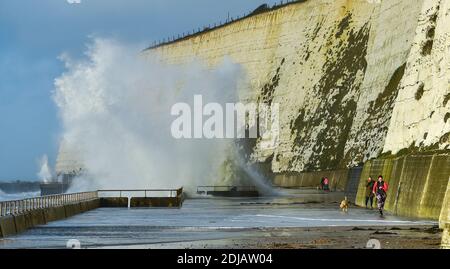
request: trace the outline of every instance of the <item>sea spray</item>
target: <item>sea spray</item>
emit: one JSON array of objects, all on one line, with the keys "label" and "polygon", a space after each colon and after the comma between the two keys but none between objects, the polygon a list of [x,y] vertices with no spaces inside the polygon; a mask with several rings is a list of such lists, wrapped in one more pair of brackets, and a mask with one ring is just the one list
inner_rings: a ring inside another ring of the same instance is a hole
[{"label": "sea spray", "polygon": [[[228,158],[227,153],[235,146],[234,139],[175,139],[171,133],[171,124],[175,118],[171,114],[171,106],[180,102],[192,104],[194,95],[201,95],[205,103],[212,102],[223,104],[238,102],[238,90],[248,87],[242,67],[226,58],[219,64],[213,68],[195,59],[188,64],[169,65],[164,63],[157,53],[141,54],[139,47],[132,45],[126,45],[110,39],[95,39],[88,47],[85,58],[75,60],[66,55],[61,56],[67,71],[55,80],[54,100],[59,109],[64,131],[61,138],[66,152],[76,152],[84,172],[76,178],[71,191],[94,189],[113,188],[131,189],[138,188],[173,188],[182,186],[189,191],[194,191],[197,185],[214,185],[223,181],[224,175],[220,173],[220,168]],[[234,181],[234,185],[239,180],[234,177]]]},{"label": "sea spray", "polygon": [[0,202],[3,201],[12,201],[25,199],[34,197],[38,197],[40,194],[40,192],[26,192],[10,193],[6,193],[1,190],[0,191]]},{"label": "sea spray", "polygon": [[48,157],[47,155],[43,155],[39,160],[39,165],[40,169],[37,175],[40,181],[47,183],[51,181],[52,179],[52,174],[51,169],[48,162]]}]

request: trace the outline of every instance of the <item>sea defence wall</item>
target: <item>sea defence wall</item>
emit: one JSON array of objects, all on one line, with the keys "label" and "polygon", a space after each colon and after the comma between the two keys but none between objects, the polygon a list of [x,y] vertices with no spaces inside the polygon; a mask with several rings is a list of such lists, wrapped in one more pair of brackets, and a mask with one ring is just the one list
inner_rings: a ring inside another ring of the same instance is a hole
[{"label": "sea defence wall", "polygon": [[99,199],[93,199],[93,200],[53,207],[41,209],[37,209],[26,212],[0,217],[0,238],[14,235],[25,231],[33,227],[46,224],[49,222],[63,219],[100,207]]},{"label": "sea defence wall", "polygon": [[448,204],[444,200],[449,183],[450,167],[450,155],[438,154],[432,155],[409,155],[401,157],[394,157],[372,160],[367,162],[364,166],[356,198],[356,205],[365,206],[366,180],[370,175],[375,178],[382,174],[389,186],[388,195],[385,205],[385,209],[395,214],[404,216],[425,218],[439,220],[442,211],[444,207],[448,208]]},{"label": "sea defence wall", "polygon": [[440,228],[443,229],[442,248],[446,249],[450,249],[450,183],[447,187],[446,195],[445,196],[443,205],[440,217]]},{"label": "sea defence wall", "polygon": [[[47,224],[48,222],[55,221],[71,217],[81,213],[102,207],[131,207],[150,208],[154,207],[179,208],[182,206],[184,199],[183,188],[177,189],[151,190],[105,190],[89,192],[53,195],[30,198],[22,200],[0,202],[0,238],[12,236],[25,231],[36,226]],[[162,192],[167,193],[161,197],[148,197],[146,192]],[[118,196],[99,196],[99,193],[118,193]],[[132,193],[143,193],[143,196],[133,196]],[[129,196],[121,196],[125,194]]]},{"label": "sea defence wall", "polygon": [[297,172],[275,174],[274,177],[273,184],[277,186],[289,188],[304,187],[311,187],[315,188],[319,186],[321,178],[328,177],[330,181],[330,189],[336,191],[344,191],[347,185],[349,177],[349,169],[341,169],[337,170],[323,171],[301,173]]},{"label": "sea defence wall", "polygon": [[361,169],[347,169],[302,173],[290,175],[275,175],[274,185],[285,187],[318,187],[321,177],[330,177],[332,190],[343,191],[352,203],[364,207],[365,203],[367,178],[370,176],[375,179],[381,174],[389,186],[388,196],[385,205],[385,209],[392,214],[411,217],[440,220],[440,225],[443,230],[448,224],[450,204],[449,182],[450,176],[450,154],[412,154],[399,157],[393,156],[388,156],[367,161]]}]

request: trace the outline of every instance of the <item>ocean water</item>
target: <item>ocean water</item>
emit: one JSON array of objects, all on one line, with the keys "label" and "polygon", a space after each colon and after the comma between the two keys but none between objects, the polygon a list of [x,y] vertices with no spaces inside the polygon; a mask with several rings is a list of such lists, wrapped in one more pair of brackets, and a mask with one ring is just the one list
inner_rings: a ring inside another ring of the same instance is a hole
[{"label": "ocean water", "polygon": [[40,192],[31,192],[13,193],[4,193],[4,192],[0,190],[0,202],[3,201],[7,201],[24,199],[29,198],[36,197],[40,195]]}]

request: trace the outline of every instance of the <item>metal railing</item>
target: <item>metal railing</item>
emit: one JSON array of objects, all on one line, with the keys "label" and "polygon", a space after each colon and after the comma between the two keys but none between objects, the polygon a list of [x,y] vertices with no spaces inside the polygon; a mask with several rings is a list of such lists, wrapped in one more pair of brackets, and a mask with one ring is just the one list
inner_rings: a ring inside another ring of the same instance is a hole
[{"label": "metal railing", "polygon": [[[115,193],[119,194],[119,197],[127,197],[131,195],[125,196],[123,194],[138,193],[142,193],[145,197],[161,197],[182,198],[183,188],[177,189],[142,189],[120,190],[102,190],[87,192],[42,196],[18,200],[4,201],[0,201],[0,217],[11,215],[16,215],[21,214],[35,210],[67,205],[97,199],[100,197],[99,193]],[[158,193],[163,196],[153,196],[154,193]],[[152,196],[148,195],[152,193]],[[140,197],[133,195],[131,196]]]},{"label": "metal railing", "polygon": [[11,215],[23,214],[24,213],[35,210],[48,208],[67,205],[81,202],[93,200],[98,198],[98,191],[93,191],[91,192],[85,192],[66,194],[50,195],[24,199],[20,200],[4,201],[0,202],[0,217]]},{"label": "metal railing", "polygon": [[256,186],[198,186],[197,189],[197,193],[210,191],[221,192],[228,192],[237,191],[241,192],[250,191],[257,191],[257,190]]},{"label": "metal railing", "polygon": [[155,40],[146,50],[150,50],[182,40],[210,31],[217,29],[230,24],[253,16],[261,13],[275,10],[285,6],[297,3],[305,2],[307,0],[281,0],[281,1],[271,6],[264,7],[264,10],[260,11],[255,10],[249,13],[245,13],[240,16],[231,16],[231,18],[229,13],[228,17],[223,21],[217,23],[205,25],[196,29],[193,29],[189,31],[160,40]]},{"label": "metal railing", "polygon": [[[100,197],[104,197],[102,193],[118,194],[120,198],[123,197],[127,197],[131,196],[136,197],[142,197],[143,196],[130,195],[131,194],[143,194],[144,198],[151,197],[180,197],[183,191],[183,187],[178,189],[141,189],[119,190],[98,190],[99,196]],[[156,196],[152,194],[156,193],[160,195]],[[149,196],[149,194],[153,195]],[[113,196],[116,197],[118,196]]]}]

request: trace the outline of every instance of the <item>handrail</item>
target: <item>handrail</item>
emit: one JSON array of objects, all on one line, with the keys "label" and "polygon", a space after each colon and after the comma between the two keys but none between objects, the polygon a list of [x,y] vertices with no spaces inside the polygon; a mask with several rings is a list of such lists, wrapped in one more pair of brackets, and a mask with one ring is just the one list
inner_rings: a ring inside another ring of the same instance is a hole
[{"label": "handrail", "polygon": [[144,196],[147,197],[147,193],[150,192],[167,192],[171,195],[168,197],[180,197],[183,191],[183,188],[179,188],[177,189],[128,189],[130,190],[125,189],[107,190],[98,190],[99,193],[106,192],[117,192],[119,193],[119,197],[122,197],[122,193],[131,192],[144,192]]},{"label": "handrail", "polygon": [[227,191],[255,191],[257,190],[256,186],[248,185],[231,185],[227,186],[198,186],[197,188],[197,192],[202,191],[200,190],[205,190],[220,191],[218,190]]},{"label": "handrail", "polygon": [[0,217],[4,217],[4,216],[21,214],[35,210],[67,205],[97,199],[99,198],[99,192],[119,192],[121,197],[123,192],[144,192],[146,198],[147,196],[147,192],[169,192],[171,197],[182,198],[183,188],[179,188],[177,189],[144,189],[122,190],[101,190],[95,191],[64,194],[50,195],[28,198],[19,200],[1,201],[0,204]]},{"label": "handrail", "polygon": [[98,190],[98,192],[116,192],[120,191],[125,192],[131,192],[148,191],[176,191],[179,189],[114,189],[108,190],[104,189],[106,190]]},{"label": "handrail", "polygon": [[23,214],[30,211],[35,210],[67,205],[81,202],[93,200],[98,198],[98,191],[92,191],[90,192],[84,192],[65,194],[49,195],[18,200],[4,201],[0,202],[0,217],[11,215]]}]

